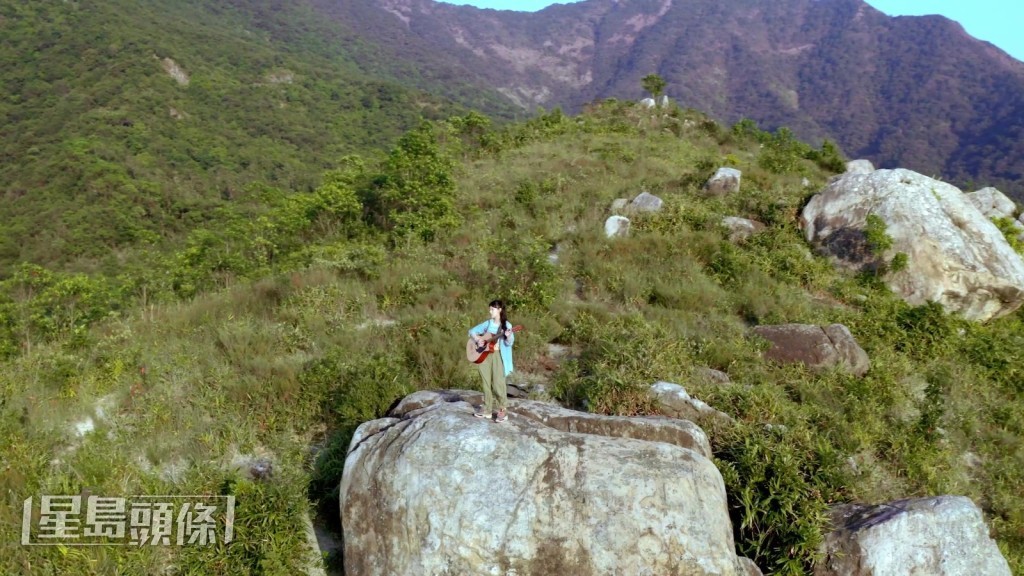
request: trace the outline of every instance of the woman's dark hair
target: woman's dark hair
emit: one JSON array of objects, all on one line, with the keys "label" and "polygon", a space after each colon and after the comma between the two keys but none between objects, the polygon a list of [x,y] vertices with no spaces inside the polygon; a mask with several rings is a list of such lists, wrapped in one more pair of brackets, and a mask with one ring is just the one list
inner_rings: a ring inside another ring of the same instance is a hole
[{"label": "woman's dark hair", "polygon": [[508,322],[504,303],[500,300],[495,299],[497,300],[493,300],[489,303],[489,307],[496,307],[500,309],[500,324],[498,333],[501,337],[505,339],[504,332],[507,328]]}]

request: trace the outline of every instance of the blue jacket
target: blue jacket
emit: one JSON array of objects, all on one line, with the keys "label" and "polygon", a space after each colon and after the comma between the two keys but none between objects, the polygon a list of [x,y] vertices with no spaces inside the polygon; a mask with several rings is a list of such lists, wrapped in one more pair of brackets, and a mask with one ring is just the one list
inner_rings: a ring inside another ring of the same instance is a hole
[{"label": "blue jacket", "polygon": [[[509,337],[507,343],[504,338],[499,339],[499,350],[503,363],[505,376],[508,376],[513,371],[512,348],[516,334],[512,333]],[[474,335],[482,335],[485,331],[491,334],[498,334],[498,323],[489,319],[470,329],[468,334],[471,339]],[[506,329],[512,329],[511,323],[506,320]]]}]

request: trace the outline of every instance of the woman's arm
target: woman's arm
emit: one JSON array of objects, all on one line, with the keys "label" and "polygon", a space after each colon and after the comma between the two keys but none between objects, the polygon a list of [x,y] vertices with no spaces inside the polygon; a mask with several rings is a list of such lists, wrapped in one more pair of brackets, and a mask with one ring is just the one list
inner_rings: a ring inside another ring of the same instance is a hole
[{"label": "woman's arm", "polygon": [[480,336],[486,331],[489,320],[484,322],[470,329],[468,333],[468,338],[475,338]]},{"label": "woman's arm", "polygon": [[515,338],[515,334],[512,330],[512,326],[510,322],[506,321],[507,338],[506,339],[507,344],[509,347],[513,346]]}]

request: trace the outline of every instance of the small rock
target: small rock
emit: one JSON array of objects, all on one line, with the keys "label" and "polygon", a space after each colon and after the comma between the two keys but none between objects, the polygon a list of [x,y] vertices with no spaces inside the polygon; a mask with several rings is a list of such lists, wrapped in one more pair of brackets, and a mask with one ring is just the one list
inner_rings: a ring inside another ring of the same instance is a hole
[{"label": "small rock", "polygon": [[727,167],[721,167],[716,172],[705,184],[703,188],[705,195],[712,196],[723,196],[732,193],[738,192],[740,188],[742,174],[738,169]]},{"label": "small rock", "polygon": [[693,374],[695,377],[708,382],[720,384],[730,384],[732,379],[724,372],[706,367],[698,367],[693,370]]},{"label": "small rock", "polygon": [[847,162],[846,167],[846,174],[869,174],[875,171],[875,168],[869,160],[865,159],[858,159]]},{"label": "small rock", "polygon": [[624,237],[629,235],[630,220],[624,216],[613,215],[607,219],[604,225],[606,237],[610,238],[615,237]]},{"label": "small rock", "polygon": [[660,198],[647,192],[642,192],[631,201],[627,208],[629,211],[644,212],[657,212],[661,210],[663,205],[663,200]]},{"label": "small rock", "polygon": [[724,227],[730,231],[729,238],[730,242],[737,242],[745,240],[765,229],[765,225],[759,222],[743,218],[728,216],[723,218],[721,222]]},{"label": "small rock", "polygon": [[268,478],[272,475],[273,469],[272,463],[269,460],[261,458],[254,462],[249,469],[250,476],[254,479],[259,480],[263,480]]},{"label": "small rock", "polygon": [[83,436],[91,432],[95,429],[95,423],[91,417],[87,417],[81,421],[74,424],[75,431],[77,436]]}]

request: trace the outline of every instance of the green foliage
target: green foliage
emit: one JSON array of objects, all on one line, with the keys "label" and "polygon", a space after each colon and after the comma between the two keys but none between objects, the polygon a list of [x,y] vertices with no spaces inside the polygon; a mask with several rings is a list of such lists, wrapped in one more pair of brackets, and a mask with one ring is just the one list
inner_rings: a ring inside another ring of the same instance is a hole
[{"label": "green foliage", "polygon": [[964,323],[956,329],[965,331],[963,337],[957,339],[961,355],[982,372],[986,381],[1020,393],[1024,393],[1024,317],[1018,312],[1009,318],[983,325],[968,323]]},{"label": "green foliage", "polygon": [[643,89],[648,92],[656,99],[661,95],[667,83],[663,78],[656,74],[649,74],[642,78],[641,82]]},{"label": "green foliage", "polygon": [[466,115],[452,117],[447,120],[453,132],[460,140],[461,148],[467,152],[476,155],[486,148],[486,139],[490,133],[491,119],[475,110]]},{"label": "green foliage", "polygon": [[880,217],[874,214],[870,214],[866,217],[865,230],[865,238],[869,250],[879,262],[874,271],[874,276],[882,276],[890,272],[898,272],[905,269],[909,263],[908,254],[901,252],[897,253],[887,262],[883,260],[885,253],[892,248],[894,241],[892,237],[888,235],[886,222]]},{"label": "green foliage", "polygon": [[381,417],[393,403],[413,391],[409,386],[409,375],[400,363],[396,363],[392,357],[381,355],[351,361],[342,353],[334,353],[315,361],[304,367],[299,377],[300,385],[314,398],[325,398],[324,412],[335,425],[354,425]]},{"label": "green foliage", "polygon": [[303,572],[311,562],[310,553],[296,553],[304,547],[306,528],[303,520],[309,508],[303,494],[297,490],[307,482],[303,475],[275,469],[276,476],[267,481],[232,478],[226,479],[222,487],[223,495],[235,496],[234,536],[231,543],[218,542],[211,546],[182,546],[183,574],[208,572],[210,566],[219,566],[218,573],[234,575],[257,574],[291,574]]},{"label": "green foliage", "polygon": [[280,216],[280,234],[285,237],[296,237],[301,240],[309,241],[318,238],[330,238],[354,236],[362,215],[363,208],[354,191],[346,182],[345,175],[337,172],[330,172],[325,175],[325,181],[311,194],[296,194],[288,198],[287,204]]},{"label": "green foliage", "polygon": [[813,565],[821,559],[820,547],[828,521],[829,506],[845,497],[844,491],[845,479],[842,455],[835,448],[806,431],[791,431],[781,427],[761,428],[745,426],[730,433],[720,449],[716,450],[716,459],[730,496],[729,505],[739,553],[750,558],[773,574],[799,575],[813,572]]},{"label": "green foliage", "polygon": [[1019,254],[1024,255],[1024,242],[1020,238],[1024,231],[1019,228],[1015,220],[1009,217],[994,217],[991,220],[1001,232],[1009,245]]},{"label": "green foliage", "polygon": [[889,270],[895,273],[906,269],[909,264],[909,256],[903,252],[898,252],[893,257],[889,263]]},{"label": "green foliage", "polygon": [[805,144],[796,139],[791,131],[785,128],[779,128],[776,132],[762,139],[763,149],[758,158],[758,165],[768,171],[775,174],[781,174],[798,172],[801,165],[801,160],[811,154],[811,148]]},{"label": "green foliage", "polygon": [[55,273],[35,265],[23,264],[8,278],[0,282],[0,352],[8,356],[19,350],[30,350],[34,344],[63,339],[68,345],[78,347],[85,345],[88,339],[87,328],[93,323],[115,313],[126,301],[125,295],[116,282],[107,278],[82,274]]},{"label": "green foliage", "polygon": [[[577,127],[576,122],[562,112],[560,108],[556,108],[549,112],[543,112],[523,122],[506,125],[495,131],[486,133],[480,137],[482,149],[491,154],[499,154],[506,151],[523,147],[531,143],[540,141],[564,134]],[[584,129],[599,130],[608,129],[606,123],[593,117],[593,124],[584,124]],[[624,129],[629,125],[622,121],[622,117],[611,114],[611,118],[616,118],[615,126]]]},{"label": "green foliage", "polygon": [[820,149],[816,150],[810,146],[797,140],[788,128],[780,128],[773,133],[760,130],[756,122],[745,117],[732,126],[730,133],[738,139],[758,142],[761,146],[761,151],[758,157],[758,166],[774,174],[798,173],[803,171],[801,160],[810,160],[823,170],[834,173],[843,173],[846,161],[835,143],[827,139],[823,141]]},{"label": "green foliage", "polygon": [[880,257],[893,246],[893,238],[887,234],[887,227],[885,221],[877,215],[873,214],[869,214],[866,218],[865,228],[864,232],[869,249],[876,257]]},{"label": "green foliage", "polygon": [[544,238],[526,233],[505,233],[488,236],[482,243],[488,257],[484,266],[470,270],[472,281],[483,287],[500,291],[509,307],[522,309],[528,307],[544,309],[550,306],[560,294],[563,286],[563,277],[558,267],[549,260],[550,244]]},{"label": "green foliage", "polygon": [[568,404],[583,407],[592,412],[631,415],[654,412],[653,401],[646,390],[660,376],[672,378],[660,370],[670,368],[669,374],[683,372],[683,366],[677,364],[685,359],[678,355],[679,345],[667,339],[665,331],[636,315],[626,315],[613,318],[607,325],[588,313],[581,313],[568,327],[562,339],[584,348],[585,352],[578,360],[566,364],[557,378],[554,394]]},{"label": "green foliage", "polygon": [[812,150],[808,152],[807,157],[818,164],[822,169],[835,173],[841,173],[845,171],[846,164],[846,160],[835,143],[827,139],[822,142],[821,148],[818,151]]},{"label": "green foliage", "polygon": [[438,142],[438,128],[428,123],[424,123],[401,138],[385,162],[381,174],[375,181],[371,190],[367,191],[365,201],[376,223],[386,230],[392,231],[399,237],[413,236],[429,242],[458,225],[460,218],[455,208],[454,197],[453,160]]},{"label": "green foliage", "polygon": [[927,375],[927,385],[925,389],[925,396],[919,420],[917,424],[919,433],[927,440],[932,441],[939,439],[938,429],[942,422],[947,410],[945,405],[954,377],[948,366],[939,365]]},{"label": "green foliage", "polygon": [[764,133],[758,127],[757,122],[749,118],[743,118],[734,124],[730,130],[736,137],[748,139],[759,140]]}]

